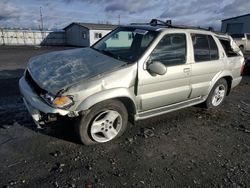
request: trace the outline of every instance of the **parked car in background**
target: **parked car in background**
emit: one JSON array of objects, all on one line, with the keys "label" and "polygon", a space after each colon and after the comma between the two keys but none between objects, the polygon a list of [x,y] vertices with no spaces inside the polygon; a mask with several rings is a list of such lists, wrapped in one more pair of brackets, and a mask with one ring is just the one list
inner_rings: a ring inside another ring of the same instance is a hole
[{"label": "parked car in background", "polygon": [[50,53],[31,58],[23,77],[19,81],[20,90],[26,105],[36,124],[40,126],[63,116],[75,119],[76,130],[82,143],[87,145],[107,142],[121,135],[126,129],[128,120],[141,120],[202,103],[208,108],[216,108],[221,105],[225,98],[235,86],[241,82],[241,73],[244,63],[244,58],[240,50],[230,36],[218,34],[210,31],[194,28],[174,26],[159,20],[153,20],[149,23],[121,26],[111,32],[89,48],[83,48]]},{"label": "parked car in background", "polygon": [[233,34],[231,35],[234,40],[239,47],[243,53],[248,52],[246,51],[250,51],[250,33],[247,33],[243,34]]}]

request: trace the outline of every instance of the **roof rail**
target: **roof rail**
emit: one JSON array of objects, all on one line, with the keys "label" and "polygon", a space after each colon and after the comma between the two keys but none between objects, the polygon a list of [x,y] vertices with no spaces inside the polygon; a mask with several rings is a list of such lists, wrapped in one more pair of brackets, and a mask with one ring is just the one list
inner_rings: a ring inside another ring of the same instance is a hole
[{"label": "roof rail", "polygon": [[188,29],[194,29],[201,30],[210,31],[214,32],[214,28],[213,27],[205,28],[192,26],[178,25],[174,25],[172,24],[172,20],[166,20],[166,22],[163,21],[158,19],[153,19],[148,23],[131,23],[131,25],[143,25],[158,26],[162,26],[170,28]]}]

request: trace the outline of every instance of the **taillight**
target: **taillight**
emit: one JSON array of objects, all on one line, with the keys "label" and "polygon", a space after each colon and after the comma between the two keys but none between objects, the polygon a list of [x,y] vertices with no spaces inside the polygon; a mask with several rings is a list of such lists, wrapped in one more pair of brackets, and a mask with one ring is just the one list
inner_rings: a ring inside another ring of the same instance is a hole
[{"label": "taillight", "polygon": [[245,61],[241,64],[241,68],[240,71],[241,75],[243,75],[245,70],[244,71],[245,67]]}]

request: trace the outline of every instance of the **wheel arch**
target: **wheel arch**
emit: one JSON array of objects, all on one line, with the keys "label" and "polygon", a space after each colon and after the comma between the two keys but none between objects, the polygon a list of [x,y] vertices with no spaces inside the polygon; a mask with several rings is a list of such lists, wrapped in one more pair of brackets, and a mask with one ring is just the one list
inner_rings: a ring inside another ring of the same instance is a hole
[{"label": "wheel arch", "polygon": [[133,121],[134,117],[134,115],[136,112],[136,106],[135,97],[132,92],[129,89],[125,88],[116,88],[118,89],[113,89],[102,91],[88,97],[79,104],[76,110],[80,112],[82,111],[86,111],[92,107],[93,106],[104,101],[113,99],[114,100],[118,100],[123,103],[126,108],[128,112],[129,120]]},{"label": "wheel arch", "polygon": [[126,108],[127,109],[129,121],[133,123],[134,121],[134,116],[136,113],[136,107],[134,101],[127,97],[120,97],[116,98],[113,99],[116,99],[122,102]]},{"label": "wheel arch", "polygon": [[226,96],[227,95],[228,96],[231,90],[232,83],[233,77],[230,73],[231,72],[224,72],[219,75],[215,76],[211,82],[211,84],[209,88],[209,93],[210,93],[215,84],[219,81],[217,80],[224,79],[225,79],[227,83],[228,87]]}]

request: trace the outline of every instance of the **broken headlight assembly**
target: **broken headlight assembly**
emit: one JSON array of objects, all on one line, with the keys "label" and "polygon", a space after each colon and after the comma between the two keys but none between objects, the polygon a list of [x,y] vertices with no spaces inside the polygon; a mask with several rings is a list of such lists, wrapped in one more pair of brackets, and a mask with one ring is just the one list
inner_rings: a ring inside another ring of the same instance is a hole
[{"label": "broken headlight assembly", "polygon": [[45,101],[51,105],[56,108],[64,109],[68,109],[69,108],[74,104],[73,97],[71,96],[53,96],[52,94],[48,93],[42,95],[41,96]]}]

